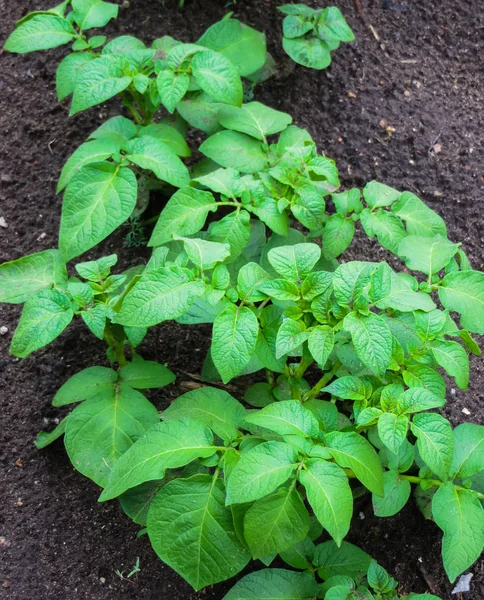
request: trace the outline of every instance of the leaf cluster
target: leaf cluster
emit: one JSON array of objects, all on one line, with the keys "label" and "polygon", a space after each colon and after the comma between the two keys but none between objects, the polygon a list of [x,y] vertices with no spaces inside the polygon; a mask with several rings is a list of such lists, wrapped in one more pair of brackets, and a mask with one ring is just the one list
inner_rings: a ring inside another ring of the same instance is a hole
[{"label": "leaf cluster", "polygon": [[[469,353],[481,354],[473,334],[484,334],[484,274],[473,269],[459,244],[449,240],[444,220],[416,196],[371,180],[363,189],[342,190],[335,161],[319,153],[309,132],[294,125],[291,116],[256,101],[244,102],[244,87],[263,81],[274,71],[263,34],[229,17],[210,27],[195,44],[179,42],[165,35],[149,47],[129,35],[110,40],[86,37],[85,30],[104,25],[117,14],[117,6],[98,0],[76,0],[23,18],[5,45],[13,52],[28,52],[74,41],[73,50],[58,67],[57,82],[59,100],[72,94],[71,115],[119,95],[131,119],[121,114],[106,121],[69,157],[59,177],[58,192],[64,192],[58,247],[0,265],[0,301],[24,305],[10,351],[22,359],[56,339],[74,319],[81,319],[96,337],[106,342],[109,366],[90,366],[69,379],[53,398],[55,407],[79,403],[53,432],[40,432],[36,445],[43,447],[62,436],[73,466],[103,488],[101,501],[118,498],[124,511],[146,530],[157,554],[197,589],[233,577],[255,558],[269,567],[277,555],[296,571],[269,568],[242,578],[225,598],[259,598],[263,588],[267,598],[396,599],[396,582],[361,550],[344,541],[350,527],[355,497],[370,492],[374,513],[381,518],[397,514],[413,494],[423,513],[443,530],[443,564],[452,581],[477,559],[484,545],[484,428],[467,422],[455,428],[437,412],[446,402],[445,373],[463,390],[469,385]],[[140,390],[168,386],[176,377],[163,364],[143,360],[137,351],[149,328],[172,319],[184,325],[212,323],[211,345],[201,373],[206,386],[178,397],[161,415]],[[337,8],[314,10],[301,5],[287,5],[284,24],[285,46],[303,45],[307,64],[353,36]],[[141,221],[155,193],[166,200],[149,237],[150,260],[115,274],[116,254],[78,263],[79,259],[126,222],[147,228],[151,220]],[[375,262],[341,260],[358,231],[379,242],[388,260]],[[222,388],[235,377],[254,373],[257,382],[246,388],[242,403]],[[189,141],[192,128],[205,138],[198,149],[203,158],[194,162]],[[391,267],[399,260],[406,268],[398,272]]]},{"label": "leaf cluster", "polygon": [[313,9],[303,4],[288,4],[277,8],[286,16],[283,21],[283,47],[286,53],[297,63],[306,67],[319,70],[327,68],[331,63],[331,52],[337,49],[341,42],[352,42],[355,38],[353,33],[340,10],[336,7],[331,6],[323,9]]}]

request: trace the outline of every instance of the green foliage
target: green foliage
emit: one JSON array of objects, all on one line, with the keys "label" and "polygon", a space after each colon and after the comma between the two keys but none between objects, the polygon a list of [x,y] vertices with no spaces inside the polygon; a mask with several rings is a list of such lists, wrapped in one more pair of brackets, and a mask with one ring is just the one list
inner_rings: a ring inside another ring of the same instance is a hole
[{"label": "green foliage", "polygon": [[286,15],[283,21],[283,47],[287,54],[297,63],[307,67],[319,70],[327,68],[331,62],[331,52],[339,47],[340,42],[350,42],[354,40],[354,35],[341,12],[337,7],[329,7],[322,9],[312,9],[302,4],[288,4],[277,8]]},{"label": "green foliage", "polygon": [[[53,399],[54,406],[76,405],[52,432],[41,432],[36,443],[39,449],[62,437],[73,466],[102,488],[101,501],[118,498],[125,513],[146,529],[156,553],[196,589],[233,577],[253,558],[269,566],[277,555],[295,570],[266,568],[241,578],[225,599],[397,599],[396,582],[363,551],[344,540],[349,530],[355,496],[371,492],[374,514],[383,518],[398,513],[414,495],[443,532],[443,563],[451,581],[475,561],[484,546],[483,474],[484,428],[467,422],[455,428],[435,410],[444,407],[446,396],[445,372],[464,390],[469,381],[469,352],[480,355],[473,333],[484,334],[483,273],[473,270],[459,244],[449,241],[443,220],[414,195],[372,180],[362,189],[342,190],[335,162],[319,153],[309,133],[293,124],[291,116],[255,101],[243,103],[243,83],[261,83],[273,69],[263,34],[229,17],[211,26],[194,45],[163,36],[149,48],[132,36],[87,38],[83,31],[104,25],[117,15],[118,6],[99,0],[74,0],[24,18],[6,43],[6,50],[25,53],[74,41],[73,50],[59,65],[55,86],[60,100],[72,95],[71,115],[119,95],[128,115],[108,119],[66,160],[57,189],[64,194],[58,249],[47,250],[0,265],[0,301],[24,305],[10,351],[22,358],[52,342],[77,318],[108,346],[106,365],[85,368],[65,382]],[[214,383],[179,396],[162,414],[140,391],[170,385],[176,377],[166,366],[137,353],[150,327],[173,319],[184,325],[212,323],[211,345],[202,373],[203,381]],[[352,41],[353,35],[336,7],[314,10],[300,4],[284,5],[284,47],[298,63],[324,69],[339,41]],[[127,221],[145,230],[156,220],[150,239],[151,259],[114,273],[116,254],[81,262],[80,258]],[[399,273],[386,262],[347,261],[344,255],[359,228],[402,262]],[[205,133],[199,149],[204,158],[188,167],[183,160],[191,156],[189,127]],[[253,373],[257,380],[236,398],[222,387],[236,377]],[[163,197],[154,217],[144,220],[152,192]]]}]

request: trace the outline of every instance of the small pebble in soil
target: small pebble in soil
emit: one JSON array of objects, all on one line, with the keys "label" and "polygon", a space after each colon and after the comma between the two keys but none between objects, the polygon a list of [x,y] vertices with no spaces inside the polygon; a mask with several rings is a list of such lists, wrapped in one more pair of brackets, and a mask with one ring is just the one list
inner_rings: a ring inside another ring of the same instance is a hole
[{"label": "small pebble in soil", "polygon": [[104,577],[100,577],[100,580],[101,584],[105,584],[106,583],[106,579]]},{"label": "small pebble in soil", "polygon": [[0,329],[0,335],[6,335],[4,334],[8,333],[8,327],[4,326],[1,326]]},{"label": "small pebble in soil", "polygon": [[363,511],[360,511],[359,513],[359,517],[362,521],[363,520],[365,519],[365,515]]},{"label": "small pebble in soil", "polygon": [[470,582],[473,576],[473,573],[468,573],[461,576],[458,581],[451,593],[454,594],[466,593],[470,591]]},{"label": "small pebble in soil", "polygon": [[453,388],[451,388],[450,392],[452,396],[455,396],[456,394],[456,390]]},{"label": "small pebble in soil", "polygon": [[465,406],[462,410],[462,413],[466,415],[470,415],[471,413]]},{"label": "small pebble in soil", "polygon": [[4,216],[0,217],[0,227],[5,228],[9,227],[4,217],[2,217]]}]

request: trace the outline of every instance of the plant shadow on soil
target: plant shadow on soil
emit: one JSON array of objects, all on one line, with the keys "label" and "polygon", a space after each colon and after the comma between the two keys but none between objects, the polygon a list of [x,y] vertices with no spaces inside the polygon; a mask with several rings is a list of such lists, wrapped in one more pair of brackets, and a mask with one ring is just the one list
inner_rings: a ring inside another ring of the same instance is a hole
[{"label": "plant shadow on soil", "polygon": [[[452,241],[462,241],[475,269],[483,270],[482,236],[484,231],[483,108],[484,71],[482,64],[484,15],[480,0],[433,2],[429,0],[335,0],[354,29],[357,41],[334,52],[332,68],[318,73],[292,64],[281,49],[281,16],[273,0],[241,0],[227,7],[226,0],[187,0],[185,10],[179,11],[177,0],[131,0],[131,7],[120,10],[120,18],[108,27],[108,35],[132,34],[147,42],[166,33],[189,42],[228,12],[267,34],[269,48],[280,66],[279,74],[256,89],[256,99],[292,115],[296,124],[309,129],[321,151],[337,161],[344,187],[361,186],[372,178],[415,193],[446,219]],[[136,538],[137,529],[114,503],[97,504],[97,486],[72,469],[61,442],[39,452],[32,446],[38,429],[52,427],[60,412],[49,404],[56,390],[70,375],[92,364],[105,364],[104,347],[76,323],[49,347],[22,361],[9,356],[8,348],[21,307],[0,307],[0,326],[8,326],[8,333],[0,338],[1,455],[0,576],[4,597],[19,600],[76,599],[109,600],[141,598],[163,600],[221,599],[232,584],[224,583],[196,594],[180,577],[157,559],[146,537]],[[121,111],[117,100],[69,119],[66,102],[58,106],[55,95],[55,68],[66,49],[21,56],[0,53],[0,212],[9,227],[0,229],[0,262],[56,246],[61,200],[54,191],[63,162],[99,123]],[[399,580],[401,593],[430,591],[449,600],[451,588],[442,569],[440,555],[441,533],[433,523],[425,522],[411,500],[401,514],[384,520],[372,516],[371,502],[362,503],[355,511],[349,540],[362,546]],[[140,349],[145,358],[167,361],[178,376],[177,383],[150,396],[160,409],[193,384],[189,373],[199,373],[210,341],[210,326],[183,328],[174,324],[165,324],[152,330]],[[471,385],[466,393],[448,386],[448,404],[443,413],[455,424],[470,420],[484,425],[484,360],[472,358]],[[46,8],[46,0],[0,0],[0,40],[2,44],[16,21],[29,11]],[[146,259],[147,253],[122,248],[123,229],[87,256],[119,251],[121,267]],[[484,599],[484,563],[476,562],[468,600]],[[357,241],[350,256],[373,260],[383,258],[372,243]],[[139,556],[141,573],[129,580],[118,578],[113,569],[129,572]]]}]

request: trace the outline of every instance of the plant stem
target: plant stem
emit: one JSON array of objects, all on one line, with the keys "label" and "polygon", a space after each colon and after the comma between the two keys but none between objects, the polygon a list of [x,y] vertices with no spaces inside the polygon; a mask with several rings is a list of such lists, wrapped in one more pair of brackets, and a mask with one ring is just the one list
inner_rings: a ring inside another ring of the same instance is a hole
[{"label": "plant stem", "polygon": [[[420,484],[423,480],[431,484],[436,487],[441,487],[445,482],[439,480],[422,478],[416,476],[401,474],[399,474],[399,478],[409,481],[411,483]],[[471,489],[466,488],[454,484],[454,487],[458,490],[468,491],[474,493],[480,500],[484,500],[484,494]],[[356,478],[355,473],[351,469],[345,468],[344,470],[348,478]]]},{"label": "plant stem", "polygon": [[311,359],[305,359],[303,357],[297,368],[294,374],[294,378],[297,379],[301,379],[308,368],[313,362],[313,360]]},{"label": "plant stem", "polygon": [[116,333],[116,328],[111,323],[107,323],[105,330],[104,336],[105,340],[112,349],[116,357],[116,361],[121,368],[128,363],[124,353],[124,340],[119,337]]},{"label": "plant stem", "polygon": [[302,400],[301,395],[301,391],[299,386],[295,385],[290,385],[291,396],[293,400],[297,400],[301,402]]},{"label": "plant stem", "polygon": [[323,375],[323,376],[310,391],[304,394],[302,401],[304,402],[311,399],[316,397],[319,393],[333,377],[337,370],[340,368],[341,364],[338,360],[331,370]]},{"label": "plant stem", "polygon": [[[412,483],[420,483],[423,481],[427,481],[434,486],[439,487],[447,483],[438,480],[430,479],[423,479],[417,476],[415,476],[400,474],[399,477],[408,481]],[[453,484],[457,490],[461,490],[470,491],[477,495],[480,500],[484,500],[484,494],[470,489],[460,486]]]}]

